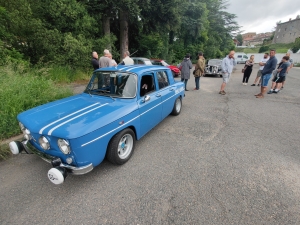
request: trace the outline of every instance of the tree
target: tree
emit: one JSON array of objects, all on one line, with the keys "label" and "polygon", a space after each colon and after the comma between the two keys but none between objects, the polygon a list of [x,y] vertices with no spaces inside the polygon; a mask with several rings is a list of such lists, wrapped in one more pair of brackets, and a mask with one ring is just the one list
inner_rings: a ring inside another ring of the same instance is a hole
[{"label": "tree", "polygon": [[236,38],[239,42],[239,46],[242,46],[243,42],[243,38],[241,34],[238,34],[236,37]]}]

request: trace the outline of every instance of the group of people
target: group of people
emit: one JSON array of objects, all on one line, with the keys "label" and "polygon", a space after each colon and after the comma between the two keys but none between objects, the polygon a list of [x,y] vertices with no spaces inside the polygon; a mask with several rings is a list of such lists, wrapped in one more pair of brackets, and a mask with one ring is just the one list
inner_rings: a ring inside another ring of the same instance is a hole
[{"label": "group of people", "polygon": [[[200,77],[204,75],[205,69],[205,59],[202,52],[199,52],[198,54],[198,58],[197,62],[195,66],[195,70],[193,72],[195,79],[195,86],[194,90],[199,90],[200,88]],[[190,54],[186,54],[186,55],[180,65],[179,68],[181,71],[181,81],[184,82],[185,86],[185,91],[189,91],[187,88],[187,83],[190,78],[190,69],[192,69],[192,63],[190,59]]]},{"label": "group of people", "polygon": [[[288,71],[293,67],[293,61],[290,57],[290,53],[288,53],[284,56],[276,69],[277,63],[277,59],[275,56],[276,52],[273,48],[270,53],[265,53],[263,59],[259,63],[260,68],[259,69],[256,77],[254,83],[250,86],[256,86],[256,82],[260,79],[258,86],[262,86],[261,87],[260,93],[256,94],[256,98],[263,98],[266,93],[270,94],[277,93],[283,88]],[[225,95],[226,93],[224,90],[229,80],[231,74],[236,63],[234,56],[235,51],[231,51],[222,61],[223,82],[221,86],[219,94]],[[251,74],[254,63],[254,55],[251,55],[250,59],[246,63],[243,72],[244,73],[242,83],[243,85],[247,85],[249,78]],[[272,84],[271,88],[269,92],[267,92],[268,82],[273,74]]]},{"label": "group of people", "polygon": [[[276,52],[273,48],[270,53],[265,53],[264,56],[259,63],[260,67],[258,71],[254,83],[250,86],[256,86],[257,81],[258,82],[257,86],[261,86],[261,90],[260,93],[256,94],[256,98],[263,98],[267,90],[268,83],[273,73],[272,85],[270,90],[267,94],[278,93],[284,86],[286,76],[288,72],[293,66],[293,61],[290,57],[290,53],[288,53],[284,56],[276,69],[277,63],[277,59],[275,56]],[[229,82],[234,66],[236,66],[236,61],[234,57],[235,51],[230,51],[228,55],[222,60],[222,75],[223,81],[220,88],[219,94],[224,95],[226,94],[225,89],[227,83]],[[98,61],[98,54],[94,51],[92,54],[92,65],[95,70],[99,68],[117,66],[116,60],[112,59],[112,54],[106,49],[104,50],[104,54]],[[199,90],[200,86],[200,77],[204,75],[205,71],[205,59],[202,52],[198,52],[198,59],[193,72],[195,79],[195,86],[194,90]],[[190,71],[193,66],[190,58],[190,54],[186,54],[186,55],[178,68],[181,70],[181,80],[185,85],[185,91],[189,91],[187,88],[187,83],[190,78]],[[243,76],[242,84],[247,85],[251,74],[254,63],[254,55],[251,55],[249,60],[246,61],[245,66],[243,70],[244,75]],[[125,51],[123,59],[120,64],[123,65],[133,65],[134,63],[133,59],[131,59],[129,51]]]},{"label": "group of people", "polygon": [[[112,55],[108,49],[105,49],[103,53],[105,54],[99,58],[101,59],[98,59],[98,55],[96,51],[92,52],[92,58],[91,63],[94,69],[95,70],[101,68],[115,66],[119,65],[116,62],[112,57]],[[133,59],[130,58],[130,54],[129,51],[125,51],[123,60],[120,63],[120,65],[133,65],[134,63]]]}]

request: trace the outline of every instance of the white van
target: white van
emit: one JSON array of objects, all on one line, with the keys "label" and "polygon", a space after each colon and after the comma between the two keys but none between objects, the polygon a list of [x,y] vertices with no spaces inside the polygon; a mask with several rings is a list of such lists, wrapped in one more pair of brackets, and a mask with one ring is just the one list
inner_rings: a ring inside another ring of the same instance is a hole
[{"label": "white van", "polygon": [[236,52],[235,55],[235,57],[237,64],[242,63],[240,64],[245,64],[248,59],[248,57],[245,53],[241,52]]}]

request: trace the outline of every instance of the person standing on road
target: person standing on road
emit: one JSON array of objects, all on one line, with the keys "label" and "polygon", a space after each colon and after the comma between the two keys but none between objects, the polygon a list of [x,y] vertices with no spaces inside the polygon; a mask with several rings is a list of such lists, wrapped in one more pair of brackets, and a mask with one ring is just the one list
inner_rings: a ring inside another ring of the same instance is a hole
[{"label": "person standing on road", "polygon": [[190,54],[188,53],[183,60],[180,65],[181,75],[181,81],[185,83],[185,91],[188,91],[187,86],[188,79],[190,79],[190,69],[192,69],[192,64],[190,58]]},{"label": "person standing on road", "polygon": [[129,51],[125,51],[124,56],[124,57],[123,61],[119,64],[124,65],[134,65],[134,62],[132,58],[130,58],[130,52]]},{"label": "person standing on road", "polygon": [[[293,64],[293,59],[290,58],[290,53],[286,53],[286,57],[287,55],[289,57],[289,61],[290,65],[287,70],[286,73],[287,75],[289,71],[289,70],[293,68],[294,62]],[[284,76],[282,84],[281,91],[283,89],[285,84],[286,76]]]},{"label": "person standing on road", "polygon": [[257,99],[258,98],[263,98],[265,93],[267,92],[267,88],[269,80],[271,77],[273,70],[275,70],[277,63],[277,59],[275,56],[276,53],[274,49],[270,50],[270,58],[266,63],[262,71],[261,93],[255,95]]},{"label": "person standing on road", "polygon": [[259,79],[259,81],[257,85],[258,86],[260,86],[262,73],[261,73],[264,67],[264,66],[269,59],[269,53],[265,53],[264,56],[259,63],[260,68],[259,69],[257,73],[257,75],[254,82],[251,86],[256,86],[256,83]]},{"label": "person standing on road", "polygon": [[104,52],[104,56],[100,57],[99,62],[99,68],[110,67],[114,66],[113,65],[112,61],[109,57],[110,52],[108,51],[110,50],[105,49]]},{"label": "person standing on road", "polygon": [[[280,88],[285,77],[288,69],[290,66],[289,60],[289,56],[285,56],[282,58],[282,62],[280,66],[277,71],[277,75],[273,78],[272,86],[268,94],[276,93],[277,94],[280,90]],[[274,89],[275,87],[276,85],[276,89]]]},{"label": "person standing on road", "polygon": [[230,51],[229,55],[226,56],[222,61],[222,74],[223,82],[222,82],[219,94],[224,95],[227,93],[224,90],[226,86],[226,85],[229,81],[231,74],[233,70],[233,68],[236,64],[236,61],[234,57],[235,51]]},{"label": "person standing on road", "polygon": [[99,69],[99,66],[98,55],[96,51],[93,51],[92,54],[92,58],[91,63],[94,69],[94,70]]},{"label": "person standing on road", "polygon": [[204,53],[200,52],[199,51],[198,56],[199,57],[197,63],[195,67],[194,78],[195,76],[195,86],[197,86],[193,89],[195,90],[199,90],[200,86],[200,77],[203,75],[205,67],[205,60],[203,56],[203,54]]},{"label": "person standing on road", "polygon": [[243,79],[243,85],[247,85],[248,83],[249,78],[252,72],[252,70],[254,63],[254,55],[251,55],[249,60],[246,61],[245,65],[245,69]]}]

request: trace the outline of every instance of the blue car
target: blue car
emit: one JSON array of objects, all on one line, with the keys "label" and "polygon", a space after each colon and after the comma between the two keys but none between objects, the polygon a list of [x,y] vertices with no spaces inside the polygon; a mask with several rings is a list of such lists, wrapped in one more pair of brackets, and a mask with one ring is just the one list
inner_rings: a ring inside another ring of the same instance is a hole
[{"label": "blue car", "polygon": [[23,151],[30,154],[34,153],[53,165],[48,172],[48,179],[55,184],[62,184],[68,174],[81,175],[89,172],[103,161],[105,157],[112,163],[120,165],[126,163],[133,154],[136,139],[137,141],[170,114],[175,115],[180,114],[184,95],[184,84],[174,80],[170,69],[159,66],[136,65],[128,66],[120,65],[116,67],[102,68],[94,71],[90,81],[83,93],[49,103],[34,108],[21,113],[17,117],[24,136],[24,141],[14,141],[9,143],[10,149],[13,154],[17,154]]}]

